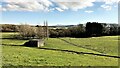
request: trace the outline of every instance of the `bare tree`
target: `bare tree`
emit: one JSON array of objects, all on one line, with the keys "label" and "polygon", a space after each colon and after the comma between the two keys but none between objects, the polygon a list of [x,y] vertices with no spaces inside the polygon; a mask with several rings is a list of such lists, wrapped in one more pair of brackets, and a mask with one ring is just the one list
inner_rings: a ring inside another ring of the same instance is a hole
[{"label": "bare tree", "polygon": [[45,33],[44,32],[44,28],[42,26],[38,26],[40,27],[37,27],[36,32],[37,37],[41,39],[44,38]]},{"label": "bare tree", "polygon": [[42,39],[43,38],[45,34],[44,35],[44,30],[42,26],[36,27],[33,26],[33,27],[29,25],[25,24],[21,25],[20,24],[19,30],[20,36],[24,38],[38,38]]},{"label": "bare tree", "polygon": [[28,37],[26,38],[30,37],[34,37],[35,35],[35,29],[31,27],[31,26],[26,24],[22,24],[21,26],[20,24],[19,31],[20,35],[24,38],[25,38]]}]

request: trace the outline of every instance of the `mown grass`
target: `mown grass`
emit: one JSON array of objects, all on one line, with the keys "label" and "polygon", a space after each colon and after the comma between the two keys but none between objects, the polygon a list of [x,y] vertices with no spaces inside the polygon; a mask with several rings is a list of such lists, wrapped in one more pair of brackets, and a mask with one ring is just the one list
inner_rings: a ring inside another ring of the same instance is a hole
[{"label": "mown grass", "polygon": [[[35,47],[33,49],[32,47],[18,46],[18,45],[22,45],[23,43],[27,41],[28,40],[17,40],[13,39],[15,40],[9,39],[2,39],[2,41],[3,43],[8,45],[9,46],[4,46],[3,44],[2,49],[2,62],[3,66],[117,66],[118,64],[118,59],[107,57],[91,55],[87,55],[71,53],[59,51],[49,50],[40,49]],[[85,52],[89,52],[100,53],[98,52],[87,49],[81,48],[74,46],[71,45],[59,39],[55,38],[50,38],[45,42],[47,42],[45,47],[44,45],[44,48],[51,48],[64,49],[78,51]],[[3,37],[8,37],[12,35],[7,34],[5,35],[7,36],[3,35]],[[13,45],[17,45],[17,46],[13,46]]]},{"label": "mown grass", "polygon": [[102,36],[104,37],[99,37],[85,38],[61,38],[75,44],[77,44],[79,46],[85,47],[85,48],[93,50],[104,53],[105,54],[114,55],[118,55],[118,36]]},{"label": "mown grass", "polygon": [[74,46],[61,40],[57,38],[49,38],[46,42],[45,46],[43,47],[46,48],[52,48],[56,49],[69,50],[77,51],[82,52],[86,52],[95,53],[99,53],[99,52],[87,49]]},{"label": "mown grass", "polygon": [[2,38],[1,40],[3,45],[22,45],[27,41],[29,40],[22,40],[14,38],[14,36],[15,36],[19,33],[9,32],[3,32],[2,35],[1,39]]},{"label": "mown grass", "polygon": [[2,56],[3,63],[2,61],[3,65],[8,66],[21,66],[19,65],[24,66],[70,66],[68,65],[73,66],[113,66],[117,65],[117,59],[104,57],[89,55],[82,55],[81,53],[81,55],[69,53],[57,51],[45,50],[34,48],[27,47],[15,46],[3,46],[3,58]]},{"label": "mown grass", "polygon": [[0,38],[12,38],[19,33],[15,32],[0,32],[0,36],[1,34]]}]

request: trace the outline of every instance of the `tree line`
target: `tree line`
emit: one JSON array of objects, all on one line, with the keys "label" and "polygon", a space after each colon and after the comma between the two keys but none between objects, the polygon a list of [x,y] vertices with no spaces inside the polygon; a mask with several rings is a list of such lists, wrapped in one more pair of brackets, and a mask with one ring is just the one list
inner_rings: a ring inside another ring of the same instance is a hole
[{"label": "tree line", "polygon": [[[91,22],[87,22],[85,26],[82,24],[77,25],[75,26],[69,27],[66,29],[49,29],[49,37],[55,37],[53,38],[60,37],[74,37],[79,38],[86,37],[101,36],[107,36],[116,35],[120,35],[120,26],[117,25],[119,24],[109,24],[103,23]],[[34,38],[41,38],[46,37],[46,30],[45,26],[38,26],[40,25],[35,26],[31,26],[27,24],[16,25],[6,24],[2,24],[0,29],[2,32],[19,32],[21,37]]]},{"label": "tree line", "polygon": [[26,24],[15,25],[9,24],[3,24],[1,25],[0,26],[1,26],[0,31],[3,32],[18,32],[19,34],[14,36],[15,38],[24,39],[36,39],[34,38],[38,39],[36,38],[44,39],[42,38],[46,37],[46,28],[42,26],[33,26]]},{"label": "tree line", "polygon": [[120,26],[117,25],[119,24],[109,24],[103,23],[91,22],[87,22],[85,27],[84,25],[83,27],[83,24],[80,24],[76,26],[70,27],[67,29],[50,29],[50,37],[74,37],[79,38],[88,37],[92,37],[95,36],[93,37],[98,36],[107,36],[116,35],[120,35]]}]

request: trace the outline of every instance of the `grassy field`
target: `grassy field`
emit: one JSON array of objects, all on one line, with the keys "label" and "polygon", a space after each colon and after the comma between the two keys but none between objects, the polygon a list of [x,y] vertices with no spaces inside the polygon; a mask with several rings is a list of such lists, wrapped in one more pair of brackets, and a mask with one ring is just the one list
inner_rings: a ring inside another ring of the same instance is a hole
[{"label": "grassy field", "polygon": [[118,36],[102,36],[104,37],[99,37],[85,38],[61,38],[75,44],[77,44],[79,46],[92,50],[106,54],[113,55],[118,55]]},{"label": "grassy field", "polygon": [[[87,55],[71,53],[60,51],[50,50],[42,49],[34,47],[26,47],[21,45],[25,44],[23,43],[29,40],[24,40],[10,39],[11,36],[12,38],[13,33],[2,33],[3,39],[1,40],[3,45],[2,48],[2,62],[3,66],[117,66],[118,64],[118,59],[114,58],[101,56],[91,55]],[[49,38],[46,42],[45,46],[41,48],[49,48],[65,50],[72,50],[74,51],[96,53],[100,54],[100,52],[98,51],[104,52],[111,55],[117,55],[117,45],[118,44],[114,43],[118,41],[112,42],[110,41],[115,40],[117,40],[117,36],[110,36],[110,39],[106,39],[109,37],[98,37],[102,40],[106,40],[107,42],[105,45],[103,41],[101,41],[101,46],[97,46],[100,45],[99,40],[98,38],[78,38],[61,38],[73,43],[85,46],[86,45],[92,45],[87,47],[91,48],[98,48],[96,47],[100,48],[99,51],[94,50],[80,47],[74,46],[61,40],[57,38]],[[104,51],[100,49],[103,47],[103,48],[107,47],[105,51],[105,48]],[[91,39],[91,41],[88,40]],[[95,39],[97,40],[95,41],[94,39]],[[108,46],[109,44],[110,46],[110,47]],[[108,51],[111,50],[111,52]],[[110,45],[113,44],[115,45]],[[94,44],[93,42],[94,41]],[[110,49],[111,48],[113,49]]]}]

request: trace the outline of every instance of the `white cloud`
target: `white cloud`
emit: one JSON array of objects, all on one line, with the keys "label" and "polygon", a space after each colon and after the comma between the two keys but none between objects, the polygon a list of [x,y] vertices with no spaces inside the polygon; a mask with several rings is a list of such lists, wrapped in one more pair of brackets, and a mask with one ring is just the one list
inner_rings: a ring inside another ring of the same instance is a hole
[{"label": "white cloud", "polygon": [[[76,2],[87,1],[85,0],[52,0],[50,1],[57,2]],[[97,1],[95,0],[87,0],[90,1]]]},{"label": "white cloud", "polygon": [[98,2],[105,2],[105,4],[111,4],[118,3],[120,0],[95,0]]},{"label": "white cloud", "polygon": [[111,10],[112,8],[112,6],[108,5],[101,5],[101,7],[107,10]]},{"label": "white cloud", "polygon": [[56,7],[56,11],[57,9],[58,11],[62,12],[65,11],[60,8]]},{"label": "white cloud", "polygon": [[113,6],[116,7],[117,7],[117,5]]},{"label": "white cloud", "polygon": [[52,1],[56,2],[59,7],[64,10],[70,9],[74,11],[76,11],[80,9],[83,9],[87,7],[91,7],[95,4],[92,3],[96,1],[94,0],[61,0],[63,1],[59,0],[54,0]]},{"label": "white cloud", "polygon": [[2,1],[6,3],[7,4],[2,7],[4,8],[0,8],[0,10],[7,11],[52,11],[57,10],[61,12],[69,9],[75,11],[83,9],[88,7],[92,7],[94,6],[94,2],[103,2],[106,4],[101,5],[101,7],[107,10],[111,10],[112,9],[112,5],[115,3],[119,3],[117,2],[120,1],[120,0],[4,0]]},{"label": "white cloud", "polygon": [[0,13],[2,10],[2,5],[0,5]]},{"label": "white cloud", "polygon": [[6,0],[2,1],[6,3],[7,3],[3,8],[3,9],[11,11],[16,11],[14,10],[19,11],[39,11],[37,10],[44,11],[48,11],[50,10],[48,8],[53,5],[52,4],[50,1],[46,0],[36,1],[38,0],[31,1],[25,2],[27,1],[23,2],[22,0],[15,1],[17,0],[15,0],[12,2],[9,0],[4,1]]},{"label": "white cloud", "polygon": [[95,12],[91,10],[88,10],[84,12],[89,13]]},{"label": "white cloud", "polygon": [[86,0],[88,1],[84,0],[50,0],[52,1],[48,0],[4,0],[2,1],[7,3],[8,4],[3,7],[4,10],[15,11],[39,11],[37,10],[44,11],[52,11],[49,9],[53,9],[50,7],[53,6],[53,2],[60,8],[58,8],[55,10],[62,11],[70,9],[76,11],[79,9],[84,9],[82,8],[90,7],[94,5],[93,2],[95,2],[95,0]]},{"label": "white cloud", "polygon": [[96,2],[102,2],[106,3],[100,6],[106,10],[111,10],[112,8],[112,6],[117,5],[120,0],[96,0]]}]

